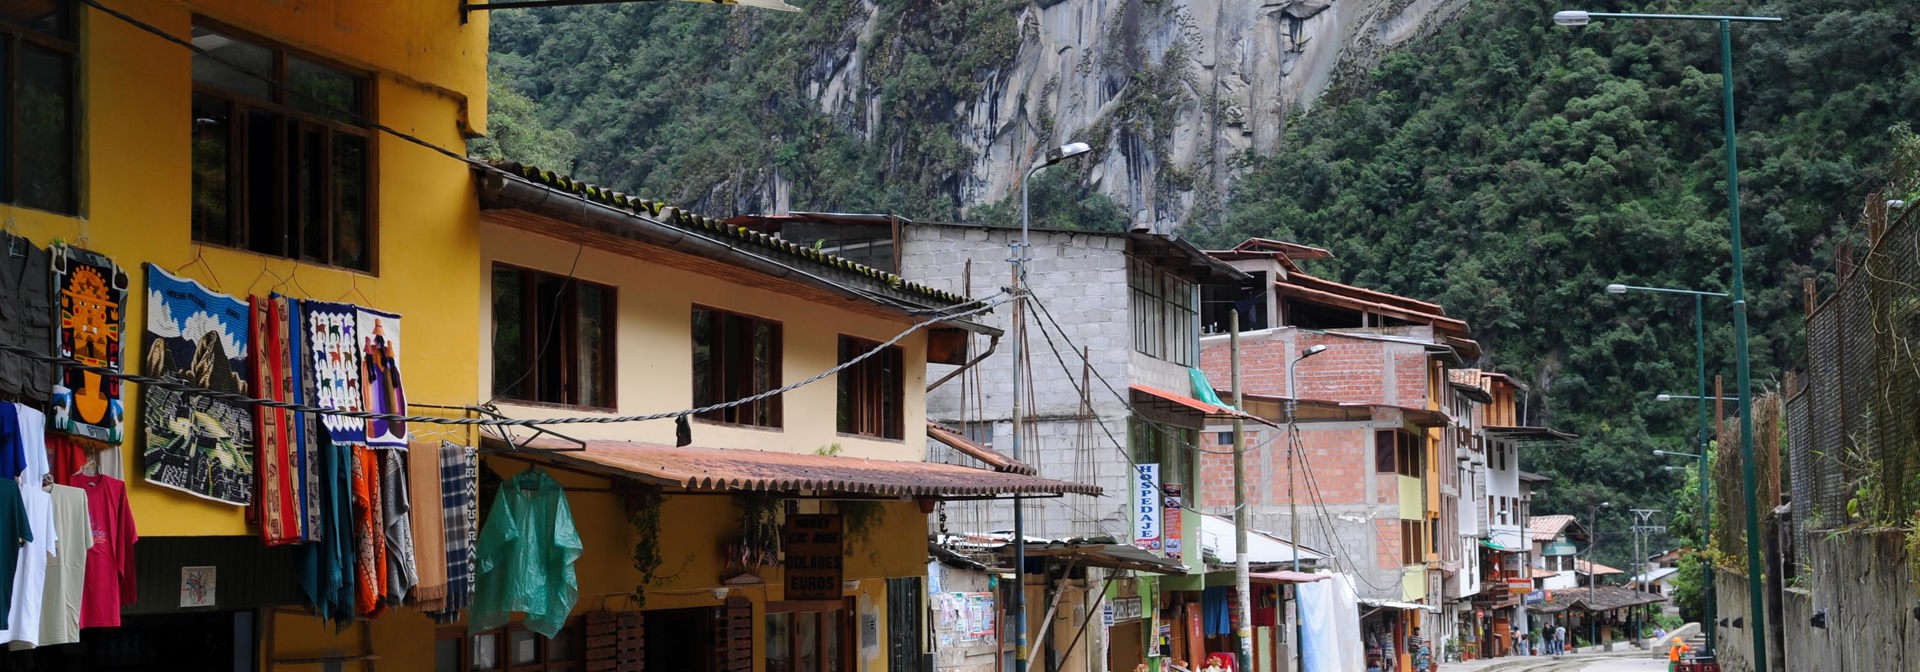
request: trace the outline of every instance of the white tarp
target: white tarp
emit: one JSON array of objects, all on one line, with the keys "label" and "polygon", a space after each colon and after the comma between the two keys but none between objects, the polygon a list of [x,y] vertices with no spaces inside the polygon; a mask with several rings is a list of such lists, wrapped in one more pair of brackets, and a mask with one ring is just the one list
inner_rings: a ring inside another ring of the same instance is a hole
[{"label": "white tarp", "polygon": [[1336,573],[1331,580],[1296,584],[1303,633],[1301,639],[1303,658],[1303,672],[1365,672],[1365,654],[1360,631],[1358,599],[1349,577]]},{"label": "white tarp", "polygon": [[[1236,527],[1232,519],[1220,516],[1201,514],[1201,543],[1204,551],[1212,555],[1219,564],[1225,565],[1234,563],[1237,558]],[[1291,544],[1272,536],[1250,530],[1248,536],[1249,562],[1253,564],[1276,564],[1292,562],[1296,548]],[[1301,561],[1311,563],[1325,561],[1327,556],[1309,549],[1299,549]]]}]

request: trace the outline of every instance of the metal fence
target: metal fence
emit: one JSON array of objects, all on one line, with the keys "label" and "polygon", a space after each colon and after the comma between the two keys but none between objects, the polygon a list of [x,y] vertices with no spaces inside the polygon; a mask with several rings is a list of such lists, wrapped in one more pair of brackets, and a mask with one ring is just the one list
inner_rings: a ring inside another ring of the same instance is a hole
[{"label": "metal fence", "polygon": [[[1838,287],[1807,316],[1807,357],[1804,384],[1787,391],[1787,459],[1794,512],[1792,529],[1796,548],[1804,549],[1810,535],[1853,525],[1905,525],[1920,507],[1920,221],[1920,217],[1904,216],[1874,239],[1863,259],[1852,264],[1843,252]],[[1805,563],[1804,555],[1796,552],[1796,563]]]}]

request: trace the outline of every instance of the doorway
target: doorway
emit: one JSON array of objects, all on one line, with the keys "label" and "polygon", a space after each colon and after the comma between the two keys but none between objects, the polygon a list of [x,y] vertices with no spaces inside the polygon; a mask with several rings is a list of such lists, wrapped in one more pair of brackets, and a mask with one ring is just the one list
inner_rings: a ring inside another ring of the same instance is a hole
[{"label": "doorway", "polygon": [[1108,664],[1107,669],[1111,672],[1132,672],[1139,665],[1145,662],[1143,621],[1137,619],[1116,624],[1109,629]]},{"label": "doorway", "polygon": [[645,665],[648,670],[672,670],[676,672],[722,672],[714,666],[715,636],[715,625],[721,610],[713,608],[689,608],[645,612]]}]

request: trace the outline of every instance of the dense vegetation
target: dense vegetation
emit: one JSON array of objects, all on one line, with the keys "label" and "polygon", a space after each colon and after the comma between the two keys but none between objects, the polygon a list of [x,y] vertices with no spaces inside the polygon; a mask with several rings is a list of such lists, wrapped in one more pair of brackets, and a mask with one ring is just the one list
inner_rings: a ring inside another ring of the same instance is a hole
[{"label": "dense vegetation", "polygon": [[[1550,16],[1564,4],[1553,0],[1477,0],[1433,39],[1387,55],[1368,76],[1346,80],[1291,129],[1278,155],[1251,159],[1250,173],[1239,182],[1226,229],[1196,234],[1216,242],[1263,234],[1326,246],[1339,257],[1313,270],[1360,284],[1434,300],[1468,321],[1487,346],[1488,366],[1518,374],[1534,385],[1533,418],[1580,434],[1579,446],[1531,451],[1527,467],[1556,478],[1534,502],[1534,513],[1588,513],[1590,505],[1611,500],[1618,508],[1602,516],[1602,559],[1626,560],[1626,505],[1686,512],[1698,499],[1679,497],[1681,474],[1660,468],[1691,461],[1651,456],[1651,448],[1693,451],[1694,405],[1654,401],[1655,392],[1695,393],[1694,319],[1686,296],[1604,293],[1607,283],[1728,291],[1730,281],[1718,32],[1712,23],[1597,21],[1584,28],[1555,27]],[[1910,0],[1826,0],[1792,3],[1610,0],[1588,3],[1593,11],[1754,13],[1787,17],[1781,25],[1734,25],[1735,73],[1753,377],[1757,387],[1774,384],[1802,351],[1800,278],[1828,276],[1835,244],[1855,228],[1864,197],[1885,183],[1890,126],[1920,114],[1920,55]],[[1708,375],[1723,374],[1733,395],[1733,335],[1729,302],[1708,300]]]},{"label": "dense vegetation", "polygon": [[[1600,21],[1580,29],[1553,26],[1557,0],[1473,0],[1453,21],[1425,40],[1388,54],[1372,70],[1346,79],[1292,125],[1277,155],[1248,157],[1221,228],[1196,227],[1187,234],[1212,244],[1257,234],[1329,247],[1338,257],[1309,267],[1324,276],[1440,302],[1471,323],[1490,353],[1483,365],[1520,375],[1532,384],[1531,420],[1581,434],[1579,445],[1530,451],[1526,467],[1556,478],[1532,506],[1535,513],[1578,513],[1605,499],[1619,507],[1602,519],[1602,562],[1627,562],[1627,506],[1666,509],[1682,532],[1696,529],[1680,474],[1660,468],[1689,462],[1650,455],[1652,447],[1691,451],[1695,408],[1653,400],[1656,392],[1694,393],[1693,304],[1681,296],[1603,293],[1611,282],[1726,291],[1729,281],[1718,40],[1713,24]],[[1015,51],[1012,0],[883,1],[873,34],[858,34],[854,0],[809,0],[804,16],[715,11],[668,2],[495,13],[496,84],[522,96],[497,96],[494,129],[502,144],[518,142],[581,177],[722,214],[767,207],[749,187],[774,170],[791,182],[794,209],[896,212],[918,218],[954,218],[960,206],[955,175],[972,160],[951,138],[953,102],[979,94],[986,73]],[[1854,232],[1862,198],[1885,182],[1890,126],[1920,114],[1920,36],[1910,0],[1813,0],[1794,3],[1745,0],[1594,0],[1591,11],[1756,13],[1785,16],[1787,23],[1734,27],[1747,269],[1755,385],[1771,385],[1800,352],[1801,277],[1827,278],[1836,244]],[[860,40],[867,40],[882,112],[869,123],[863,110],[823,114],[807,90]],[[1121,213],[1065,179],[1036,182],[1044,225],[1101,226]],[[1709,373],[1733,378],[1730,306],[1708,301]],[[999,219],[1016,213],[1004,202],[975,211]]]}]

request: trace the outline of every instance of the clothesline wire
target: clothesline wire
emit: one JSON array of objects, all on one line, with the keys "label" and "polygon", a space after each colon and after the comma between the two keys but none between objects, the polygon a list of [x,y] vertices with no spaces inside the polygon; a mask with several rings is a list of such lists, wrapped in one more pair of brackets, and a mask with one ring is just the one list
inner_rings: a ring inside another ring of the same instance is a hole
[{"label": "clothesline wire", "polygon": [[440,416],[421,416],[334,409],[253,397],[237,393],[207,389],[179,381],[147,376],[86,364],[70,358],[54,356],[10,344],[0,343],[0,351],[33,360],[91,373],[114,380],[185,393],[234,404],[264,407],[309,414],[395,422],[493,427],[533,427],[574,424],[618,424],[673,419],[749,404],[786,393],[836,374],[886,350],[908,336],[936,323],[987,312],[1010,299],[1002,293],[960,306],[975,306],[963,311],[937,315],[915,324],[875,347],[833,367],[791,384],[738,399],[690,409],[640,415],[513,419],[505,418],[455,418]]}]

